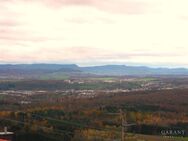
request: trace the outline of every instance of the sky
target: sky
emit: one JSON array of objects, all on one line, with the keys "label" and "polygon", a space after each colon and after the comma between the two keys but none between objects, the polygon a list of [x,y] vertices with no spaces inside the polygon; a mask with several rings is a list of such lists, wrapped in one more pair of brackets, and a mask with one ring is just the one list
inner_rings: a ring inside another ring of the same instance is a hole
[{"label": "sky", "polygon": [[74,63],[83,66],[110,64],[143,65],[150,66],[183,67],[188,67],[188,13],[188,0],[0,0],[0,63],[67,63],[65,64]]}]

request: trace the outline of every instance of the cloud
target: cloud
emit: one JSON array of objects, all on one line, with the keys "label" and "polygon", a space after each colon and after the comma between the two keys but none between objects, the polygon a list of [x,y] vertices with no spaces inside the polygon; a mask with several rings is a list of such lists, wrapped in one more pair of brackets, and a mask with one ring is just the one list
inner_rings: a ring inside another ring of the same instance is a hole
[{"label": "cloud", "polygon": [[110,0],[106,1],[102,0],[2,0],[0,3],[0,58],[1,62],[12,61],[10,62],[35,61],[72,62],[76,61],[80,63],[85,62],[91,63],[96,62],[122,62],[161,63],[169,62],[180,64],[187,64],[188,44],[187,38],[188,34],[188,23],[186,19],[188,12],[186,5],[187,1],[183,0],[181,2],[166,0]]},{"label": "cloud", "polygon": [[13,20],[7,19],[3,19],[5,20],[0,20],[0,27],[9,27],[18,26],[19,24]]},{"label": "cloud", "polygon": [[17,2],[21,2],[27,4],[34,3],[40,3],[45,5],[54,9],[59,9],[70,6],[74,6],[89,7],[95,8],[102,11],[123,14],[140,14],[146,12],[149,3],[147,2],[135,0],[110,0],[106,1],[100,0],[17,0],[19,1],[11,0],[3,0],[2,4],[3,3],[10,3],[14,4]]},{"label": "cloud", "polygon": [[17,48],[10,48],[6,49],[4,48],[0,48],[1,52],[2,50],[2,56],[1,54],[0,59],[1,61],[5,60],[8,62],[23,62],[21,61],[34,62],[64,62],[66,61],[71,62],[77,62],[82,63],[90,61],[90,63],[93,62],[101,62],[99,61],[106,62],[123,62],[127,61],[131,62],[135,62],[135,58],[144,61],[148,63],[149,62],[151,63],[153,59],[161,58],[168,59],[168,60],[172,58],[178,57],[183,54],[170,53],[166,53],[142,52],[138,51],[132,52],[127,52],[116,51],[104,49],[100,49],[89,47],[63,47],[65,48],[57,47],[53,47],[35,48],[31,49],[31,48],[17,46]]}]

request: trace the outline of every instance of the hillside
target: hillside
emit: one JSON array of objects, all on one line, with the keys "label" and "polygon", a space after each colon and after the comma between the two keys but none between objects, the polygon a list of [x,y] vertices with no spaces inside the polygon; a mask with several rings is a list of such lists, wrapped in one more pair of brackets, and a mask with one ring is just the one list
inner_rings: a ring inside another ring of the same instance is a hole
[{"label": "hillside", "polygon": [[84,71],[90,73],[101,75],[120,75],[118,76],[125,75],[137,75],[135,76],[142,75],[188,75],[188,69],[182,68],[168,69],[170,68],[151,68],[144,66],[135,66],[117,65],[106,65],[104,66],[85,67],[81,69]]},{"label": "hillside", "polygon": [[18,79],[29,78],[36,79],[40,78],[45,79],[62,79],[67,78],[70,76],[77,76],[98,75],[107,75],[111,76],[112,75],[117,76],[121,76],[125,75],[130,76],[137,76],[158,75],[188,75],[188,69],[182,68],[168,69],[170,68],[151,68],[144,66],[136,66],[116,65],[106,65],[102,66],[84,67],[79,67],[78,65],[74,64],[23,64],[13,65],[8,64],[4,65],[0,65],[0,78],[14,78]]}]

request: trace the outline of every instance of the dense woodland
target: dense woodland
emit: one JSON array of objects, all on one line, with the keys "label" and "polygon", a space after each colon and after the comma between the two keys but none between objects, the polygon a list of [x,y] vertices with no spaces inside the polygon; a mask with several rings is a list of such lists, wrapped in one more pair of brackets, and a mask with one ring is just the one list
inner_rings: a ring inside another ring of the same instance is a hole
[{"label": "dense woodland", "polygon": [[[135,125],[127,128],[127,136],[130,136],[130,140],[135,141],[138,139],[140,134],[149,135],[161,136],[161,130],[167,129],[180,130],[185,130],[186,134],[180,136],[187,136],[188,126],[188,89],[174,89],[172,90],[154,90],[119,93],[111,93],[107,95],[100,93],[95,97],[91,98],[80,98],[73,96],[53,97],[48,101],[44,101],[32,104],[23,105],[16,103],[11,104],[11,100],[6,101],[1,99],[1,105],[8,108],[4,111],[1,107],[0,116],[1,120],[0,122],[1,128],[8,126],[9,130],[15,132],[15,141],[53,141],[51,140],[58,141],[62,140],[69,141],[94,141],[119,140],[121,135],[121,123],[120,108],[124,113],[124,117],[128,123],[134,123]],[[187,138],[180,138],[181,141]]]}]

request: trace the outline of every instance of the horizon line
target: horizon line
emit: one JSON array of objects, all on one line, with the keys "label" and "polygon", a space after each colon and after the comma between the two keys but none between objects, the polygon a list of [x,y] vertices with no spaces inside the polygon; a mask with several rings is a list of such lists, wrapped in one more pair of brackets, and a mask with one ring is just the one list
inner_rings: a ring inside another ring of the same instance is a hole
[{"label": "horizon line", "polygon": [[79,67],[91,67],[106,66],[122,66],[137,67],[143,67],[152,68],[156,69],[159,68],[163,69],[161,68],[174,69],[188,69],[188,66],[186,67],[176,65],[170,66],[162,65],[158,65],[152,64],[154,65],[142,64],[137,63],[139,64],[134,63],[136,64],[117,63],[111,63],[95,64],[82,65],[79,63],[58,63],[42,62],[38,62],[34,63],[34,62],[32,63],[0,63],[0,65],[75,65]]}]

